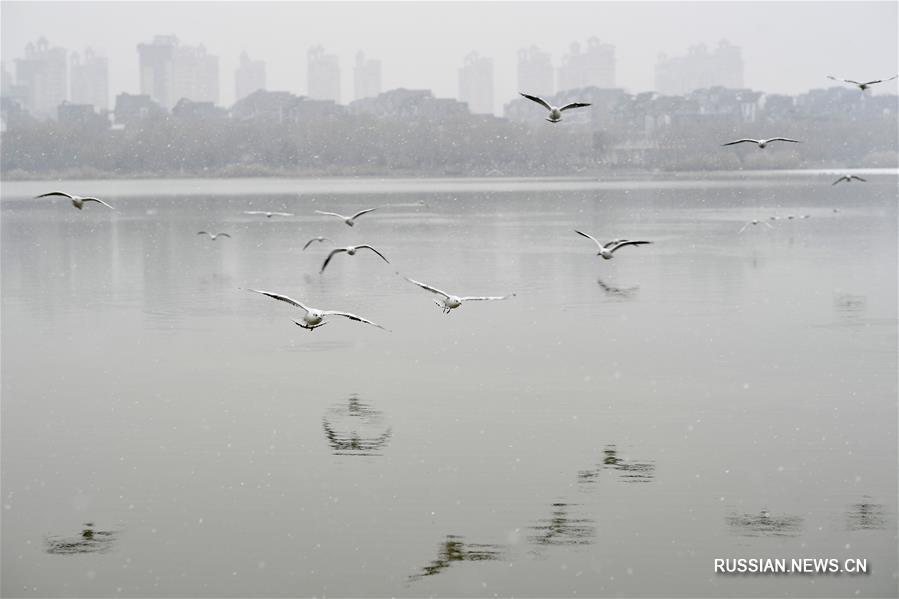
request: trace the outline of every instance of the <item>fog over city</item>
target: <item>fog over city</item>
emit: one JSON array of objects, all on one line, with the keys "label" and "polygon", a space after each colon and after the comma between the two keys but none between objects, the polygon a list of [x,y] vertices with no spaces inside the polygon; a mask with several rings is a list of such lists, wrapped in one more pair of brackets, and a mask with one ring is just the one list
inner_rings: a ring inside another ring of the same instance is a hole
[{"label": "fog over city", "polygon": [[[518,50],[533,45],[550,54],[556,69],[573,42],[585,46],[589,37],[614,46],[616,63],[615,86],[634,93],[656,89],[654,69],[661,53],[678,57],[702,42],[712,49],[723,39],[742,49],[745,87],[770,93],[794,94],[831,84],[824,75],[874,79],[892,76],[897,70],[896,23],[898,6],[893,2],[758,2],[460,3],[284,3],[126,2],[122,3],[60,2],[2,2],[2,58],[9,68],[27,44],[45,36],[50,45],[81,52],[87,45],[109,59],[110,97],[120,92],[140,93],[137,44],[151,42],[156,35],[175,35],[183,45],[202,46],[219,60],[221,105],[234,102],[234,74],[241,52],[266,63],[268,89],[307,94],[307,50],[317,44],[338,57],[341,71],[341,104],[353,100],[353,68],[357,51],[382,62],[382,91],[400,87],[432,90],[436,97],[458,98],[458,70],[472,50],[493,61],[495,89],[492,109],[501,116],[503,104],[518,94],[516,70]],[[896,81],[878,87],[873,93],[896,93]]]}]

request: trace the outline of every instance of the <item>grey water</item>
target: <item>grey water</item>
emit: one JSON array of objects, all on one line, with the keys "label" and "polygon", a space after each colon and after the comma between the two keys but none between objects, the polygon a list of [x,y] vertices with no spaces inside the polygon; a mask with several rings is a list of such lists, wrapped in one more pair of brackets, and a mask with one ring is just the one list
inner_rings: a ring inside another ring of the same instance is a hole
[{"label": "grey water", "polygon": [[[894,597],[897,589],[897,177],[894,171],[870,174],[869,182],[835,185],[825,172],[597,180],[458,180],[4,182],[2,192],[2,596],[693,596]],[[715,557],[867,558],[866,575],[716,575]],[[315,307],[352,312],[381,324],[387,331],[338,317],[310,333],[292,323],[303,312],[248,290],[281,292]],[[459,295],[517,295],[505,301],[469,302],[447,316],[405,276]],[[372,243],[391,263],[372,254],[340,255],[319,275],[329,244],[302,245],[319,234],[341,245]],[[605,238],[647,239],[652,245],[623,248],[608,262],[574,228]],[[90,203],[80,213],[65,200],[30,198],[56,188],[102,197],[116,210]],[[353,228],[313,210],[348,213],[374,206]],[[293,212],[286,218],[243,215],[244,209]],[[196,234],[201,230],[231,234],[215,241]],[[742,226],[773,215],[771,225]]]}]

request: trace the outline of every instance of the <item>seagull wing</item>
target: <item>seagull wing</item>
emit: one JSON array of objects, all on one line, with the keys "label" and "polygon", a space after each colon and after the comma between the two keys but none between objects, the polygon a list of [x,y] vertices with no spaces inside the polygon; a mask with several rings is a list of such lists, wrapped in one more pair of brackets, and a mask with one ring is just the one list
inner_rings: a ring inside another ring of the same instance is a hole
[{"label": "seagull wing", "polygon": [[560,112],[570,109],[591,106],[591,103],[574,102],[566,105],[560,108]]},{"label": "seagull wing", "polygon": [[775,137],[768,140],[767,140],[769,143],[775,141],[779,141],[795,143],[802,143],[798,140],[793,139],[789,138],[779,137]]},{"label": "seagull wing", "polygon": [[447,298],[449,297],[449,294],[436,288],[430,286],[424,283],[411,279],[407,277],[403,277],[408,281],[424,289]]},{"label": "seagull wing", "polygon": [[528,99],[541,105],[548,110],[552,110],[552,107],[543,99],[536,96],[530,95],[520,92],[520,95]]},{"label": "seagull wing", "polygon": [[378,208],[368,208],[370,209],[365,209],[360,211],[349,217],[353,220],[365,214],[373,211],[377,209]]},{"label": "seagull wing", "polygon": [[342,219],[346,219],[347,217],[343,215],[338,213],[330,212],[315,210],[314,212],[318,214],[334,216]]},{"label": "seagull wing", "polygon": [[216,235],[219,237],[225,237],[230,239],[231,237],[229,234],[225,233],[220,233]]},{"label": "seagull wing", "polygon": [[759,140],[748,138],[744,138],[722,144],[722,146],[726,146],[733,145],[746,142],[749,142],[758,144]]},{"label": "seagull wing", "polygon": [[333,256],[337,254],[337,253],[346,252],[346,248],[338,248],[333,250],[332,250],[324,261],[322,266],[320,270],[321,275],[331,260]]},{"label": "seagull wing", "polygon": [[624,239],[615,239],[613,240],[608,242],[604,244],[603,245],[604,248],[609,248],[609,247],[628,240]]},{"label": "seagull wing", "polygon": [[90,201],[99,203],[111,209],[114,209],[111,205],[97,198],[90,197],[81,198],[83,202],[88,202]]},{"label": "seagull wing", "polygon": [[365,244],[366,245],[360,245],[356,247],[359,248],[366,248],[371,250],[381,257],[385,262],[389,263],[389,261],[386,257],[373,247],[369,245]]},{"label": "seagull wing", "polygon": [[322,242],[328,240],[327,238],[321,237],[317,237],[311,239],[307,241],[302,250],[306,250],[312,243],[317,241]]},{"label": "seagull wing", "polygon": [[206,235],[212,238],[212,234],[208,232],[204,231],[201,231],[196,234],[198,235]]},{"label": "seagull wing", "polygon": [[504,300],[515,296],[515,294],[509,294],[511,295],[499,296],[468,296],[458,298],[462,301],[481,301],[500,300]]},{"label": "seagull wing", "polygon": [[842,176],[840,177],[832,183],[832,186],[837,184],[843,181],[847,181],[851,179],[844,176]]},{"label": "seagull wing", "polygon": [[266,214],[265,212],[261,211],[243,211],[243,214],[252,215]]},{"label": "seagull wing", "polygon": [[738,232],[738,234],[742,234],[744,231],[751,223],[746,223]]},{"label": "seagull wing", "polygon": [[388,330],[382,326],[374,322],[356,315],[349,313],[337,311],[323,311],[324,315],[340,316],[345,317],[349,319],[375,326],[384,330]]},{"label": "seagull wing", "polygon": [[293,213],[279,212],[272,212],[271,214],[275,216],[283,216],[287,217],[288,216],[294,216],[294,214]]},{"label": "seagull wing", "polygon": [[773,229],[774,227],[770,225],[767,221],[762,221],[769,229]]},{"label": "seagull wing", "polygon": [[40,198],[54,196],[58,196],[65,197],[70,199],[74,199],[74,197],[66,192],[58,191],[54,191],[35,196],[35,199]]},{"label": "seagull wing", "polygon": [[608,250],[613,253],[619,249],[626,246],[632,245],[637,246],[647,244],[651,244],[651,241],[623,241]]},{"label": "seagull wing", "polygon": [[302,303],[287,296],[275,293],[262,290],[250,289],[248,290],[250,291],[262,294],[279,301],[285,302],[289,304],[302,309],[308,313],[310,309]]},{"label": "seagull wing", "polygon": [[582,232],[578,230],[574,230],[574,232],[593,241],[601,249],[603,248],[603,244],[600,242],[595,238],[588,234]]},{"label": "seagull wing", "polygon": [[852,175],[848,178],[853,179],[855,179],[862,182],[867,182],[867,180],[863,178],[856,175]]},{"label": "seagull wing", "polygon": [[831,80],[844,82],[851,83],[857,85],[861,84],[857,81],[838,78],[827,74],[827,78],[831,79]]}]

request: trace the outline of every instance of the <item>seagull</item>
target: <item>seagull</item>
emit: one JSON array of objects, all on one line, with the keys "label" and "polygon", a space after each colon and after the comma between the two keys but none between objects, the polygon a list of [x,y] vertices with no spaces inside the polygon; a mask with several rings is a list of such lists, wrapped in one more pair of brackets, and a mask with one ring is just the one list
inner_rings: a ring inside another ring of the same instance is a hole
[{"label": "seagull", "polygon": [[243,214],[252,215],[264,215],[268,218],[272,218],[274,216],[282,216],[286,217],[295,215],[292,213],[281,212],[261,211],[244,211]]},{"label": "seagull", "polygon": [[303,248],[304,252],[313,242],[317,242],[332,241],[328,238],[320,236],[319,236],[313,238],[306,242],[306,243]]},{"label": "seagull", "polygon": [[296,300],[284,295],[266,291],[253,289],[248,289],[250,291],[262,294],[274,299],[288,303],[305,311],[305,314],[302,321],[292,320],[296,325],[311,331],[328,323],[324,319],[328,316],[341,316],[353,320],[375,326],[384,330],[388,330],[382,326],[369,320],[350,313],[328,310],[323,310],[309,307]]},{"label": "seagull", "polygon": [[207,235],[213,242],[219,237],[225,237],[230,239],[232,237],[226,233],[220,233],[216,234],[204,231],[201,231],[196,234],[199,235]]},{"label": "seagull", "polygon": [[875,84],[881,83],[889,81],[896,79],[899,75],[894,76],[884,80],[875,80],[864,82],[860,82],[852,80],[838,78],[828,75],[827,74],[827,78],[836,81],[848,83],[852,84],[858,87],[861,91],[865,91],[869,87]]},{"label": "seagull", "polygon": [[466,301],[477,301],[504,300],[516,296],[513,294],[502,296],[459,296],[451,295],[445,292],[421,282],[405,277],[408,281],[426,290],[443,297],[443,299],[435,299],[434,301],[442,310],[444,314],[449,314],[451,310],[458,308]]},{"label": "seagull", "polygon": [[573,230],[578,234],[594,241],[597,245],[599,249],[598,255],[608,260],[613,258],[613,253],[622,247],[630,245],[636,246],[653,243],[649,241],[630,241],[622,239],[616,239],[604,244],[600,243],[597,239],[587,234],[577,230]]},{"label": "seagull", "polygon": [[366,244],[355,246],[349,246],[342,248],[337,248],[331,251],[325,260],[320,271],[321,275],[335,254],[345,252],[350,256],[355,255],[358,249],[369,249],[381,257],[385,262],[389,263],[386,257],[377,250],[371,246]]},{"label": "seagull", "polygon": [[850,182],[857,180],[863,182],[867,182],[867,180],[856,175],[850,174],[844,174],[831,184],[835,185],[843,181]]},{"label": "seagull", "polygon": [[592,104],[588,103],[575,102],[559,107],[553,106],[541,98],[536,96],[530,95],[520,92],[520,95],[528,99],[541,105],[549,111],[549,116],[546,120],[552,123],[558,123],[561,119],[561,113],[566,110],[570,109],[590,106]]},{"label": "seagull", "polygon": [[60,191],[54,191],[39,195],[34,199],[52,196],[59,196],[69,198],[71,201],[73,206],[79,210],[82,210],[85,202],[97,202],[113,210],[113,207],[107,203],[97,198],[91,197],[84,197]]},{"label": "seagull", "polygon": [[368,213],[377,209],[378,208],[370,208],[358,212],[349,217],[338,213],[321,211],[317,210],[313,212],[318,214],[334,216],[342,219],[347,225],[351,227],[355,225],[355,220],[362,215]]},{"label": "seagull", "polygon": [[[746,223],[739,231],[740,235],[749,225],[755,226],[761,224],[765,224],[768,228],[773,229],[773,228],[769,223],[765,221],[761,221],[757,219],[753,219],[753,220]],[[770,217],[772,219],[776,221],[777,217]]]},{"label": "seagull", "polygon": [[776,141],[781,141],[795,143],[802,143],[797,140],[781,137],[774,137],[776,138],[764,139],[759,139],[743,138],[722,144],[722,146],[728,146],[748,142],[757,144],[759,149],[763,149],[770,143]]}]

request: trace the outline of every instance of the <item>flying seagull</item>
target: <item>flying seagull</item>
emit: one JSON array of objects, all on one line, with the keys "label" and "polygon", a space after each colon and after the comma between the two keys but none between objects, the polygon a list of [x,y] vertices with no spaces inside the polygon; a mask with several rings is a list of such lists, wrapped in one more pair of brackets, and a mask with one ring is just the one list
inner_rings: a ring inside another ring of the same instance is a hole
[{"label": "flying seagull", "polygon": [[253,289],[248,289],[250,291],[262,294],[279,301],[285,302],[296,307],[300,308],[306,312],[302,321],[294,320],[296,325],[311,331],[328,323],[324,319],[329,316],[341,316],[356,321],[372,325],[382,329],[386,330],[383,326],[366,319],[353,314],[339,311],[323,310],[309,307],[296,300],[284,295],[266,291]]},{"label": "flying seagull", "polygon": [[337,217],[342,219],[348,226],[352,227],[355,223],[355,219],[363,215],[372,211],[376,210],[378,208],[369,208],[358,212],[349,217],[338,213],[322,211],[316,210],[315,213],[324,215],[328,215]]},{"label": "flying seagull", "polygon": [[69,198],[71,201],[73,206],[79,210],[82,210],[85,202],[97,202],[111,209],[113,208],[111,205],[95,197],[84,197],[60,191],[54,191],[36,196],[36,199],[53,196],[59,196]]},{"label": "flying seagull", "polygon": [[331,260],[336,254],[344,252],[351,256],[355,255],[358,249],[369,249],[381,257],[385,262],[389,263],[386,257],[377,250],[371,246],[366,244],[355,246],[349,246],[332,250],[324,261],[320,271],[321,274],[325,269]]},{"label": "flying seagull", "polygon": [[566,110],[570,109],[590,106],[590,103],[573,102],[561,107],[557,107],[550,104],[541,98],[536,96],[530,95],[520,92],[521,96],[539,104],[549,111],[549,116],[546,120],[552,123],[558,123],[561,119],[561,113]]},{"label": "flying seagull", "polygon": [[405,277],[408,281],[424,289],[442,297],[442,299],[435,299],[434,301],[442,310],[444,314],[449,314],[451,310],[458,308],[466,301],[477,301],[504,300],[515,296],[515,294],[500,296],[459,296],[451,295],[445,292],[421,282]]},{"label": "flying seagull", "polygon": [[574,230],[574,232],[591,240],[597,245],[599,250],[597,254],[607,260],[612,259],[614,252],[623,247],[631,245],[636,246],[653,243],[650,241],[632,241],[621,239],[617,239],[604,244],[600,242],[592,236],[577,230]]},{"label": "flying seagull", "polygon": [[306,243],[303,248],[304,252],[313,242],[319,242],[330,241],[330,239],[325,237],[319,236],[313,238],[306,242]]},{"label": "flying seagull", "polygon": [[867,180],[856,175],[850,174],[844,174],[831,184],[835,185],[843,181],[850,182],[857,180],[863,182],[867,182]]},{"label": "flying seagull", "polygon": [[757,144],[759,149],[764,149],[770,142],[779,141],[795,143],[802,143],[797,140],[781,137],[774,137],[776,138],[764,139],[743,138],[722,144],[722,146],[728,146],[748,142]]},{"label": "flying seagull", "polygon": [[232,237],[226,233],[220,233],[216,234],[204,231],[201,231],[196,234],[199,235],[207,235],[213,242],[219,237],[225,237],[230,239]]},{"label": "flying seagull", "polygon": [[876,84],[885,82],[890,81],[896,79],[899,75],[894,76],[884,80],[875,80],[864,82],[860,82],[852,80],[838,78],[833,76],[827,75],[827,78],[836,81],[842,82],[849,83],[858,87],[861,91],[865,91],[869,87]]},{"label": "flying seagull", "polygon": [[272,218],[274,216],[282,216],[286,217],[295,215],[292,213],[281,212],[261,211],[244,211],[243,214],[252,215],[264,215],[268,218]]},{"label": "flying seagull", "polygon": [[773,229],[773,227],[766,221],[761,221],[757,219],[753,219],[753,220],[746,223],[739,231],[740,234],[747,228],[750,226],[755,226],[761,224],[765,224],[768,228]]}]

